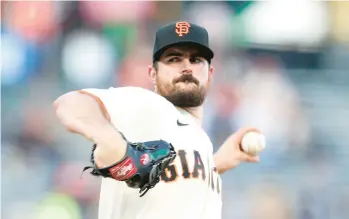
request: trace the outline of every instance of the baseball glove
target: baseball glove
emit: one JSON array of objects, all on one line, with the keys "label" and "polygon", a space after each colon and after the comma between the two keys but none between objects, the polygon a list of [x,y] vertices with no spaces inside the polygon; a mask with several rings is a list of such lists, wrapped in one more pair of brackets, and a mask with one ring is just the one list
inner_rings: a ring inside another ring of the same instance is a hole
[{"label": "baseball glove", "polygon": [[162,140],[152,141],[138,143],[127,143],[127,151],[123,159],[113,165],[103,168],[97,168],[97,167],[94,161],[94,152],[97,146],[94,143],[91,156],[92,167],[85,167],[83,171],[92,168],[91,174],[95,176],[109,177],[119,181],[125,181],[128,186],[132,188],[140,189],[140,197],[143,196],[160,181],[160,176],[168,165],[175,159],[176,153],[172,144]]}]

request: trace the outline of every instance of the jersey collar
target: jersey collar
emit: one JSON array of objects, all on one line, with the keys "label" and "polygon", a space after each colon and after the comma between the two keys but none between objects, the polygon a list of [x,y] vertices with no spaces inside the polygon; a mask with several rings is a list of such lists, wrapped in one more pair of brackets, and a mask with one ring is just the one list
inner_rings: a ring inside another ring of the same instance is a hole
[{"label": "jersey collar", "polygon": [[178,118],[179,122],[183,123],[184,124],[191,124],[189,125],[196,124],[197,126],[196,120],[192,115],[183,109],[179,107],[176,107],[180,114],[180,118]]}]

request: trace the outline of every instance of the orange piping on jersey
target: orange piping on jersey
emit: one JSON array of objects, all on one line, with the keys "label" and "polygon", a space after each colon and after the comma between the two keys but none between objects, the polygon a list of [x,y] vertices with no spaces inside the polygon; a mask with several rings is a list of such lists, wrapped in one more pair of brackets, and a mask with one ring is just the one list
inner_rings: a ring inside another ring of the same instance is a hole
[{"label": "orange piping on jersey", "polygon": [[110,116],[104,104],[101,100],[100,98],[93,94],[83,90],[79,90],[78,92],[84,94],[85,94],[93,98],[99,105],[102,111],[109,122],[110,122]]}]

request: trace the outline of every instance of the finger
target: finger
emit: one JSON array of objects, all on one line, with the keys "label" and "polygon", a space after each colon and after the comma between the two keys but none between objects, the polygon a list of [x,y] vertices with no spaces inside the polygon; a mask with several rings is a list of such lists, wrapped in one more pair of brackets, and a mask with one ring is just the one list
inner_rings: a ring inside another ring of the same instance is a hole
[{"label": "finger", "polygon": [[252,132],[256,132],[261,133],[261,130],[255,127],[244,127],[242,128],[241,128],[238,130],[236,134],[238,135],[236,135],[239,139],[243,139],[242,138],[246,133],[254,131]]},{"label": "finger", "polygon": [[237,144],[237,145],[241,151],[241,142],[243,138],[246,133],[254,131],[255,132],[261,133],[261,132],[258,128],[252,127],[242,127],[244,128],[240,128],[234,135],[235,140]]},{"label": "finger", "polygon": [[249,157],[247,160],[247,162],[251,162],[255,163],[260,161],[260,159],[257,155],[256,157]]},{"label": "finger", "polygon": [[258,156],[253,156],[246,154],[243,155],[244,159],[243,157],[244,162],[251,162],[255,163],[260,161],[260,157]]}]

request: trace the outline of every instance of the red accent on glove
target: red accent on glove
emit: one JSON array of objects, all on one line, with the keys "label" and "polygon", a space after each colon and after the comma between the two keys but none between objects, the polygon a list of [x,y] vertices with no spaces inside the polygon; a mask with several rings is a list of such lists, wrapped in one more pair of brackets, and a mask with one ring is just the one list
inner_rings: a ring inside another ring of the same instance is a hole
[{"label": "red accent on glove", "polygon": [[112,177],[117,180],[122,181],[131,177],[138,171],[131,158],[127,158],[119,164],[109,169],[109,173],[110,172]]}]

